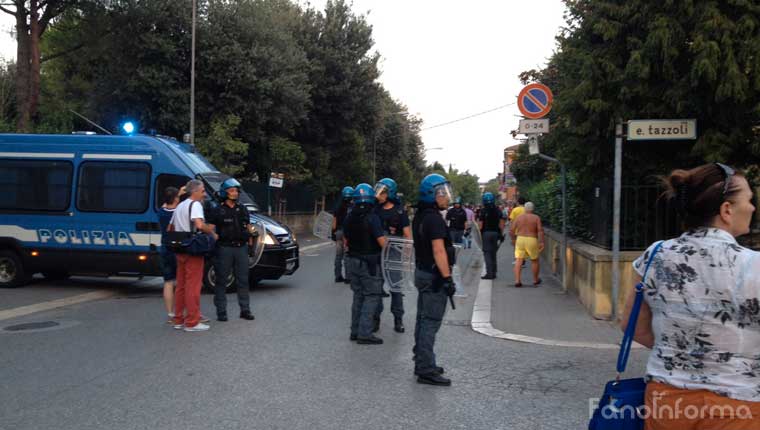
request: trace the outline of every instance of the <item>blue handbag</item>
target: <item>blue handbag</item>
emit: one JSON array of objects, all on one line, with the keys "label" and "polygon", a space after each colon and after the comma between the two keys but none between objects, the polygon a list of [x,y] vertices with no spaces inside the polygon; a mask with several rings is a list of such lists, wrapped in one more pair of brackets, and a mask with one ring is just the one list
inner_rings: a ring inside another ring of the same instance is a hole
[{"label": "blue handbag", "polygon": [[655,256],[664,242],[660,242],[655,247],[650,255],[641,281],[636,286],[636,296],[622,342],[617,362],[617,370],[618,374],[616,379],[607,383],[602,396],[588,426],[588,430],[641,430],[644,426],[644,421],[641,416],[640,409],[645,405],[645,398],[646,382],[644,378],[620,379],[621,375],[625,370],[629,356],[637,321],[643,300],[645,283],[650,267]]},{"label": "blue handbag", "polygon": [[[193,232],[171,232],[168,236],[168,242],[167,246],[176,253],[197,256],[209,256],[214,253],[216,245],[216,241],[212,235],[196,231],[191,218],[189,223]],[[192,205],[198,202],[192,202],[188,210],[190,215],[192,210]]]}]

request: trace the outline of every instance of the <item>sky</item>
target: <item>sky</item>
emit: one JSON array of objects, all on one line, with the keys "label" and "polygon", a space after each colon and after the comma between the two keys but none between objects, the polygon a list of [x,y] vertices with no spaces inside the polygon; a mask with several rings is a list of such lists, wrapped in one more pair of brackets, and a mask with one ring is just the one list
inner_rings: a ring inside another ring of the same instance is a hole
[{"label": "sky", "polygon": [[[556,47],[555,37],[564,24],[563,15],[565,8],[560,0],[353,0],[353,10],[359,14],[365,14],[373,29],[375,48],[381,55],[381,82],[396,99],[408,107],[408,111],[424,120],[423,129],[509,104],[514,104],[503,109],[445,126],[432,128],[421,133],[426,149],[426,159],[478,175],[483,182],[494,177],[502,170],[503,148],[519,143],[511,138],[510,131],[517,128],[519,112],[514,103],[522,86],[517,77],[522,71],[543,67]],[[15,58],[15,41],[12,37],[13,18],[0,13],[0,56],[7,59]],[[328,0],[309,0],[310,5],[322,9]]]}]

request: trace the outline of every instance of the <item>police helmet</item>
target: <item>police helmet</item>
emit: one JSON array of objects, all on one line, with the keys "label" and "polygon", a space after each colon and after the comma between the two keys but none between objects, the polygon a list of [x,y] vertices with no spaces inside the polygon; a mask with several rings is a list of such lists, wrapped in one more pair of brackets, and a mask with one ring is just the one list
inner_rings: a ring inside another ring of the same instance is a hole
[{"label": "police helmet", "polygon": [[495,203],[495,199],[494,195],[490,192],[485,192],[482,197],[482,203],[485,205],[490,205]]},{"label": "police helmet", "polygon": [[457,204],[461,205],[462,203],[462,199],[461,197],[457,197],[454,202],[455,206]]},{"label": "police helmet", "polygon": [[375,193],[375,197],[378,198],[383,192],[387,193],[387,198],[392,201],[397,201],[397,183],[393,179],[389,178],[383,178],[376,184],[374,189]]},{"label": "police helmet", "polygon": [[354,190],[353,199],[355,203],[359,204],[366,203],[373,204],[375,201],[375,197],[373,189],[369,184],[363,183],[356,186]]},{"label": "police helmet", "polygon": [[355,189],[349,186],[347,186],[343,188],[341,193],[342,197],[342,198],[347,200],[353,198],[354,190]]},{"label": "police helmet", "polygon": [[231,188],[238,188],[239,192],[242,186],[235,178],[229,178],[223,182],[220,187],[219,193],[219,197],[225,201],[228,197],[227,190]]},{"label": "police helmet", "polygon": [[450,184],[446,178],[439,174],[434,173],[425,177],[421,182],[419,188],[419,201],[421,202],[430,204],[435,203],[436,196],[443,195],[447,197],[450,202],[452,193]]}]

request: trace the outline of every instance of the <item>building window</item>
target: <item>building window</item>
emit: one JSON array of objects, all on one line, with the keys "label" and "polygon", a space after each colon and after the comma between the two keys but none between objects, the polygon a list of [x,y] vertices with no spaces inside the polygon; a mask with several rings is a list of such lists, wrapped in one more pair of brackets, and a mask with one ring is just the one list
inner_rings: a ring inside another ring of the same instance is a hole
[{"label": "building window", "polygon": [[146,211],[149,205],[151,168],[149,164],[138,162],[85,162],[80,165],[77,198],[77,208],[82,211],[93,212],[141,213]]}]

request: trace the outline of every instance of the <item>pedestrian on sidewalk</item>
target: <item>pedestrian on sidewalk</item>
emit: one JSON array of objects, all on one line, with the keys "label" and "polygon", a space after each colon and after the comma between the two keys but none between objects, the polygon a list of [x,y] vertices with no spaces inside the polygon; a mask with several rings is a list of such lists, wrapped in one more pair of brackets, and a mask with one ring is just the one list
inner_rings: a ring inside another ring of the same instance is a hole
[{"label": "pedestrian on sidewalk", "polygon": [[353,207],[345,221],[343,229],[348,258],[346,262],[353,295],[351,322],[350,340],[355,341],[359,344],[382,344],[383,340],[373,335],[374,322],[382,300],[383,290],[383,280],[381,272],[380,257],[382,249],[385,245],[386,241],[380,219],[374,211],[375,197],[373,188],[368,184],[358,184],[354,191]]},{"label": "pedestrian on sidewalk", "polygon": [[467,214],[461,204],[461,197],[457,197],[452,208],[446,213],[446,220],[448,220],[451,239],[454,244],[462,244],[462,241],[467,221]]},{"label": "pedestrian on sidewalk", "polygon": [[[377,202],[375,212],[380,219],[386,237],[401,237],[412,240],[410,222],[405,209],[401,206],[398,197],[397,184],[392,178],[383,178],[375,185],[375,195]],[[403,322],[404,309],[403,292],[390,290],[391,312],[394,317],[394,331],[398,333],[405,333]],[[382,298],[376,317],[373,332],[379,331],[380,323],[380,317],[384,309]],[[401,280],[401,273],[394,271],[389,274],[394,283]],[[399,255],[391,255],[391,259],[398,259]],[[390,252],[399,253],[392,248]]]},{"label": "pedestrian on sidewalk", "polygon": [[219,191],[219,197],[223,200],[220,206],[210,211],[209,222],[216,226],[218,237],[215,254],[213,259],[216,277],[214,292],[214,303],[217,314],[217,320],[221,322],[228,321],[227,308],[227,279],[233,276],[236,288],[240,312],[239,318],[251,321],[255,319],[250,307],[249,280],[249,246],[252,246],[252,237],[249,232],[250,219],[247,209],[238,202],[242,185],[234,178],[228,178],[221,185]]},{"label": "pedestrian on sidewalk", "polygon": [[174,212],[180,201],[179,196],[180,192],[177,188],[169,186],[164,190],[163,203],[158,214],[161,233],[161,241],[160,256],[161,268],[164,281],[163,290],[164,303],[168,317],[168,322],[173,324],[174,314],[174,291],[176,283],[176,275],[177,269],[176,254],[168,248],[167,230]]},{"label": "pedestrian on sidewalk", "polygon": [[522,266],[526,259],[530,258],[533,277],[533,283],[534,287],[538,287],[541,283],[539,257],[544,248],[544,233],[540,217],[534,213],[535,206],[531,201],[524,204],[524,213],[518,217],[510,225],[510,237],[515,250],[514,256],[516,261],[514,267],[515,285],[516,289],[522,287],[521,278]]},{"label": "pedestrian on sidewalk", "polygon": [[[526,198],[522,197],[518,197],[517,206],[513,207],[510,212],[508,218],[510,225],[510,229],[514,221],[525,212],[524,206],[526,202]],[[516,265],[516,259],[513,255],[512,265]],[[521,267],[525,266],[524,261]]]},{"label": "pedestrian on sidewalk", "polygon": [[415,344],[413,350],[415,366],[414,374],[418,376],[417,383],[444,386],[451,386],[451,380],[442,376],[445,370],[437,365],[434,350],[436,334],[439,330],[446,310],[447,302],[456,290],[452,275],[452,267],[455,262],[455,253],[445,221],[440,215],[440,208],[447,208],[452,196],[451,185],[441,174],[430,174],[423,179],[419,188],[418,214],[414,217],[412,229],[414,239],[415,259],[415,286],[418,290],[417,315],[415,330]]},{"label": "pedestrian on sidewalk", "polygon": [[[205,331],[209,329],[208,325],[200,322],[200,297],[204,267],[204,257],[185,254],[177,254],[177,274],[175,296],[175,305],[174,328],[190,332]],[[192,180],[187,183],[186,188],[189,198],[179,204],[176,208],[170,222],[169,231],[186,232],[192,232],[194,228],[207,234],[212,234],[216,240],[218,237],[214,231],[214,226],[205,222],[203,204],[205,197],[205,189],[203,183],[199,180]]]},{"label": "pedestrian on sidewalk", "polygon": [[483,247],[483,251],[486,268],[486,274],[480,279],[495,279],[497,274],[497,266],[496,255],[500,244],[504,238],[503,232],[505,225],[505,219],[500,211],[495,205],[495,197],[491,192],[485,192],[482,197],[483,205],[484,206],[480,213],[479,223],[482,234]]},{"label": "pedestrian on sidewalk", "polygon": [[334,269],[335,283],[343,283],[350,284],[346,269],[346,279],[343,275],[344,271],[345,247],[343,237],[344,236],[343,225],[348,214],[351,208],[354,190],[351,186],[347,186],[342,189],[342,199],[339,205],[334,211],[332,230],[332,237],[335,242],[336,254],[335,252]]},{"label": "pedestrian on sidewalk", "polygon": [[[749,233],[753,212],[753,193],[745,177],[728,166],[714,162],[689,170],[674,170],[664,181],[667,188],[665,195],[682,220],[685,231],[680,237],[665,241],[654,257],[644,290],[644,299],[637,321],[634,340],[652,350],[647,365],[647,384],[645,400],[648,411],[645,428],[650,430],[671,429],[757,429],[760,415],[760,308],[760,253],[738,245],[736,237]],[[640,281],[655,243],[633,263],[635,285]],[[625,331],[633,306],[635,294],[629,294],[622,316],[621,326]],[[704,411],[697,414],[683,413],[684,410]],[[662,413],[667,408],[673,413]]]}]

